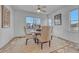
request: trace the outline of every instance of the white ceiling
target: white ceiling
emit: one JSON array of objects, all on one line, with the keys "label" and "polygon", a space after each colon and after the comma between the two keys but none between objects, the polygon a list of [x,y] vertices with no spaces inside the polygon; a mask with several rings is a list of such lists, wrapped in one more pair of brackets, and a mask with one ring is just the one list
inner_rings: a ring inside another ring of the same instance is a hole
[{"label": "white ceiling", "polygon": [[[19,10],[28,11],[29,12],[36,13],[37,5],[12,5],[12,8]],[[44,6],[46,6],[46,8],[42,8],[47,11],[43,13],[45,14],[49,14],[61,8],[66,7],[63,5],[41,5],[41,7]]]}]

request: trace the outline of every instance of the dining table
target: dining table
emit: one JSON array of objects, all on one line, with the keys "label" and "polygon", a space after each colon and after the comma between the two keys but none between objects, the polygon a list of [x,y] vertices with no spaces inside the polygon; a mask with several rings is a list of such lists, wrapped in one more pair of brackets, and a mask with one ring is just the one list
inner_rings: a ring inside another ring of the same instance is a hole
[{"label": "dining table", "polygon": [[[42,32],[34,30],[30,30],[30,32],[26,35],[30,36],[31,35],[32,36],[31,40],[32,38],[35,42],[36,43],[38,44],[39,42],[39,38],[38,40],[37,36],[42,34],[40,33]],[[26,46],[29,39],[30,40],[28,37],[26,40]]]}]

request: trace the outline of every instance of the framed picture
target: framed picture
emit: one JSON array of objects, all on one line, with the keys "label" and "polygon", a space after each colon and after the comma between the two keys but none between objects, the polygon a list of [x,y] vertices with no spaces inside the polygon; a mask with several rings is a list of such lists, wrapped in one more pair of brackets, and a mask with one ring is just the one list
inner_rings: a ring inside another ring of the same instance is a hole
[{"label": "framed picture", "polygon": [[57,25],[61,25],[62,24],[62,20],[61,19],[62,15],[60,14],[56,15],[54,17],[54,24]]},{"label": "framed picture", "polygon": [[2,9],[2,28],[5,28],[10,27],[10,11],[7,7],[2,5],[1,7]]}]

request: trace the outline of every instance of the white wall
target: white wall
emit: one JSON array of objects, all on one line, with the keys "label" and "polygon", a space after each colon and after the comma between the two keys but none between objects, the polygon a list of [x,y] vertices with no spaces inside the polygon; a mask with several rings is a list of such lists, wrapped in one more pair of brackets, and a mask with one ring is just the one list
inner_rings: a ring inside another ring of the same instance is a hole
[{"label": "white wall", "polygon": [[[1,13],[2,9],[1,11],[1,5],[0,8],[0,21],[1,19]],[[1,20],[0,22],[0,28],[1,26]]]},{"label": "white wall", "polygon": [[[68,6],[64,7],[64,8],[57,11],[51,14],[51,17],[53,21],[53,33],[51,34],[55,34],[53,35],[58,36],[66,39],[74,42],[79,43],[79,32],[74,32],[70,31],[70,25],[69,14],[70,10],[75,9],[73,8],[78,8],[78,6]],[[61,12],[62,16],[62,25],[54,25],[54,15],[60,14]]]},{"label": "white wall", "polygon": [[15,29],[14,32],[15,30],[15,36],[21,36],[25,35],[24,31],[25,21],[25,17],[28,16],[40,17],[41,19],[41,25],[44,26],[42,25],[47,25],[47,20],[46,15],[41,15],[43,14],[39,15],[41,14],[32,13],[24,11],[19,10],[15,10],[14,16],[15,20],[14,18],[15,26],[14,25]]},{"label": "white wall", "polygon": [[[0,27],[0,48],[1,48],[7,43],[14,37],[14,26],[13,25],[14,25],[14,21],[13,20],[15,20],[13,19],[13,11],[10,6],[5,6],[10,9],[10,11],[11,12],[10,15],[12,16],[10,17],[10,27],[9,28],[2,28]],[[1,19],[0,19],[1,22]],[[1,16],[0,17],[1,18]],[[1,25],[0,26],[1,26]]]},{"label": "white wall", "polygon": [[[43,15],[42,14],[40,15],[40,14],[36,14],[36,13],[30,13],[30,12],[21,11],[21,10],[19,11],[19,10],[15,10],[11,8],[11,6],[5,6],[10,9],[11,13],[10,15],[12,16],[10,17],[10,27],[9,28],[1,28],[1,23],[2,21],[1,21],[1,14],[0,14],[0,48],[2,48],[4,45],[6,45],[13,37],[16,37],[16,36],[22,36],[26,34],[24,33],[25,19],[26,16],[34,16],[34,17],[40,17],[41,18],[41,25],[43,26],[43,25],[47,25],[47,18],[46,18],[47,17],[46,15]],[[1,12],[0,13],[1,13]]]}]

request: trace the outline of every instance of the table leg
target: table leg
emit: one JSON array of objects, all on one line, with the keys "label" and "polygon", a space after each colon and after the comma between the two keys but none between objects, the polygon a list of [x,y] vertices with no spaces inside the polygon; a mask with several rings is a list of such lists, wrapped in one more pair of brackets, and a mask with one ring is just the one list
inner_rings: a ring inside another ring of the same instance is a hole
[{"label": "table leg", "polygon": [[51,41],[52,39],[52,34],[51,36]]},{"label": "table leg", "polygon": [[39,44],[39,39],[37,39],[37,44]]}]

